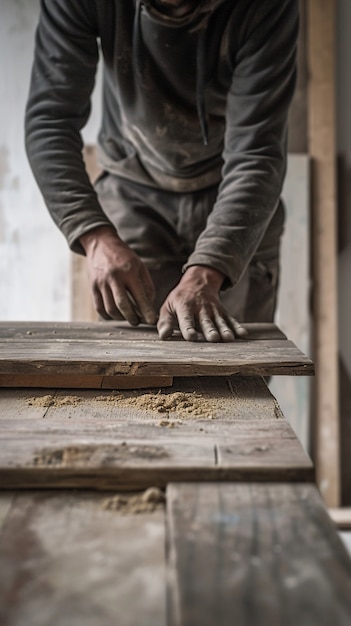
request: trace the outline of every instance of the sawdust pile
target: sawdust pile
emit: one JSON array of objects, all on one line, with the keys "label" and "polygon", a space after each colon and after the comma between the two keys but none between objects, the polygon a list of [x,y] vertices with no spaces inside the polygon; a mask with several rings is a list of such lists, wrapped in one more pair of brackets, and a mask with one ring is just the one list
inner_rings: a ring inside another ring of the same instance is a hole
[{"label": "sawdust pile", "polygon": [[102,504],[102,508],[106,510],[117,511],[125,515],[130,514],[152,513],[153,512],[164,508],[165,500],[165,495],[163,491],[155,487],[151,487],[141,494],[131,495],[121,494],[105,499]]},{"label": "sawdust pile", "polygon": [[118,400],[120,406],[129,407],[159,413],[162,417],[166,417],[170,414],[176,414],[181,418],[191,417],[213,419],[214,415],[214,403],[195,392],[186,393],[184,392],[175,392],[171,393],[163,392],[145,393],[134,396],[124,397]]},{"label": "sawdust pile", "polygon": [[[106,403],[110,406],[125,408],[132,408],[158,414],[162,419],[159,425],[166,426],[172,426],[175,424],[169,420],[170,415],[179,419],[193,418],[210,419],[214,419],[218,405],[218,399],[209,399],[197,392],[175,392],[171,393],[166,391],[148,392],[144,393],[137,391],[132,392],[118,391],[114,391],[108,394],[96,395],[90,402]],[[79,405],[85,398],[81,396],[72,395],[62,396],[45,395],[41,396],[27,398],[28,405],[46,408],[74,407]]]},{"label": "sawdust pile", "polygon": [[33,406],[47,408],[54,407],[77,406],[82,402],[82,397],[78,396],[54,396],[49,394],[42,396],[27,398],[27,402],[29,406]]}]

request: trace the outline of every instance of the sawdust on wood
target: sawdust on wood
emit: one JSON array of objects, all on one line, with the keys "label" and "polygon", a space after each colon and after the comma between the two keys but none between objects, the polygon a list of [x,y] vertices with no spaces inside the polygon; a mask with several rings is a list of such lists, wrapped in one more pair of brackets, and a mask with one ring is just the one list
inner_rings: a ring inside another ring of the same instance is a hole
[{"label": "sawdust on wood", "polygon": [[108,444],[86,445],[74,445],[57,448],[44,448],[35,452],[33,464],[37,466],[84,466],[88,465],[93,466],[106,466],[118,464],[132,459],[151,460],[167,458],[169,453],[161,446],[128,444],[123,441],[121,444],[113,445]]},{"label": "sawdust on wood", "polygon": [[122,407],[129,407],[150,412],[154,412],[162,417],[159,425],[169,425],[167,421],[170,416],[177,417],[182,419],[189,418],[201,418],[214,419],[216,403],[196,392],[175,392],[159,391],[154,393],[138,393],[122,396],[117,399],[118,405]]},{"label": "sawdust on wood", "polygon": [[79,396],[68,395],[66,396],[55,396],[49,394],[41,396],[27,398],[28,405],[33,406],[46,408],[55,407],[78,406],[82,402],[83,398]]},{"label": "sawdust on wood", "polygon": [[150,487],[143,493],[134,495],[120,494],[105,499],[102,504],[102,508],[106,510],[117,511],[125,515],[130,514],[152,513],[153,512],[164,508],[165,500],[165,495],[163,491],[156,487]]},{"label": "sawdust on wood", "polygon": [[[132,408],[150,413],[156,413],[158,417],[162,418],[159,423],[160,426],[174,427],[176,423],[169,418],[172,417],[182,419],[191,418],[214,419],[219,405],[217,399],[206,398],[198,392],[169,392],[165,390],[157,390],[159,391],[145,393],[137,391],[130,392],[120,391],[114,391],[109,394],[97,395],[92,399],[93,402],[106,403],[113,406],[123,408]],[[81,396],[73,395],[62,396],[44,395],[43,396],[26,398],[29,405],[47,408],[53,407],[57,408],[62,407],[77,406],[85,399]]]}]

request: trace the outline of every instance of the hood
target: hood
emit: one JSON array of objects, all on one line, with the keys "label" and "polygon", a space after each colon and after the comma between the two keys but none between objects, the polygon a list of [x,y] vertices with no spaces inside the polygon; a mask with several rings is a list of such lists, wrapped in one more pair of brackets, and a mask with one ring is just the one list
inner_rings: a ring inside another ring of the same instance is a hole
[{"label": "hood", "polygon": [[142,2],[153,17],[161,22],[170,24],[168,26],[183,26],[192,24],[196,25],[200,22],[202,17],[207,16],[212,13],[221,5],[228,0],[197,0],[194,4],[194,8],[187,14],[181,17],[176,17],[168,15],[160,10],[157,0],[142,0]]},{"label": "hood", "polygon": [[181,17],[170,16],[164,13],[158,8],[156,0],[136,0],[133,40],[133,56],[135,71],[141,78],[143,63],[142,38],[140,24],[140,14],[143,6],[145,7],[154,20],[159,22],[172,28],[183,27],[187,27],[198,34],[197,51],[196,75],[194,83],[194,89],[196,92],[197,113],[203,141],[204,145],[208,145],[208,127],[206,109],[206,86],[205,82],[206,58],[206,33],[209,20],[214,11],[228,0],[199,0],[192,11]]}]

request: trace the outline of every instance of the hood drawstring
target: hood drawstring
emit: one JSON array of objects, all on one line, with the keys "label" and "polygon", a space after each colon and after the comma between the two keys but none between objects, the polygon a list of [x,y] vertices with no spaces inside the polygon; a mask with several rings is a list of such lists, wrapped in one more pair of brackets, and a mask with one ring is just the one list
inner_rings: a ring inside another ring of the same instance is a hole
[{"label": "hood drawstring", "polygon": [[[206,90],[205,63],[205,58],[206,48],[205,48],[208,19],[206,19],[206,23],[201,28],[198,35],[196,57],[196,101],[197,113],[204,145],[208,146],[208,127],[206,111],[205,90]],[[138,78],[143,78],[144,58],[142,52],[142,40],[140,22],[142,0],[136,0],[136,4],[133,28],[133,41],[132,62],[135,73]]]},{"label": "hood drawstring", "polygon": [[143,75],[143,70],[144,60],[142,55],[141,44],[142,43],[141,38],[140,20],[141,12],[141,6],[142,0],[136,0],[136,4],[134,20],[133,27],[133,41],[132,58],[132,62],[135,74],[141,79]]}]

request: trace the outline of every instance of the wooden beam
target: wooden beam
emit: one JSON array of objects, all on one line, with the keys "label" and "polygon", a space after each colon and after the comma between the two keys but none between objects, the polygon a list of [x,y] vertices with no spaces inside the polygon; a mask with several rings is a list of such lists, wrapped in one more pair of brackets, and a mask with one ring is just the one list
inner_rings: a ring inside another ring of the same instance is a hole
[{"label": "wooden beam", "polygon": [[351,507],[346,508],[329,509],[329,514],[331,518],[336,525],[340,530],[342,529],[347,530],[351,530]]},{"label": "wooden beam", "polygon": [[[108,508],[108,494],[68,492],[17,493],[8,513],[0,533],[0,559],[2,575],[0,581],[1,624],[11,626],[29,624],[59,626],[63,624],[79,626],[95,625],[104,626],[130,626],[136,624],[147,626],[166,626],[165,562],[164,557],[165,527],[163,509],[137,514]],[[0,511],[4,500],[6,508],[9,496],[0,494]]]},{"label": "wooden beam", "polygon": [[[94,307],[87,270],[86,259],[84,256],[77,254],[72,254],[71,263],[71,314],[72,320],[79,321],[98,321],[98,315]],[[88,174],[93,183],[101,172],[97,164],[96,154],[96,150],[94,146],[88,145],[83,148],[83,156]]]},{"label": "wooden beam", "polygon": [[[101,377],[128,376],[143,376],[162,377],[184,376],[220,376],[238,374],[249,376],[292,375],[314,375],[314,364],[289,340],[271,325],[271,339],[268,325],[264,324],[261,333],[256,323],[251,330],[251,324],[246,325],[248,336],[233,343],[212,344],[202,341],[194,343],[184,341],[177,336],[166,342],[161,342],[154,327],[136,329],[113,323],[108,331],[106,325],[84,323],[73,326],[71,336],[66,324],[57,323],[51,328],[46,324],[42,329],[40,323],[31,325],[31,331],[25,322],[23,327],[17,324],[9,332],[5,331],[2,336],[0,324],[0,377],[4,385],[29,383],[28,375],[33,376],[33,383],[41,387],[40,379],[47,386],[67,386],[67,376],[77,378],[77,386],[84,387],[83,376],[87,377],[86,386],[111,387],[112,380],[106,380],[101,385]],[[56,382],[51,376],[59,376]]]},{"label": "wooden beam", "polygon": [[167,489],[168,603],[169,626],[226,626],[230,624],[257,626],[296,624],[327,626],[333,625],[344,626],[349,623],[351,611],[351,562],[322,503],[319,493],[313,485],[269,484],[242,483],[225,485],[225,484],[191,484],[169,485]]},{"label": "wooden beam", "polygon": [[308,87],[309,105],[308,122],[309,130],[309,151],[312,161],[312,190],[313,299],[314,327],[314,357],[316,365],[316,378],[314,403],[315,415],[313,453],[316,466],[318,486],[328,506],[338,507],[340,498],[339,421],[338,392],[337,329],[336,198],[335,121],[335,22],[336,0],[307,0],[309,83]]}]

